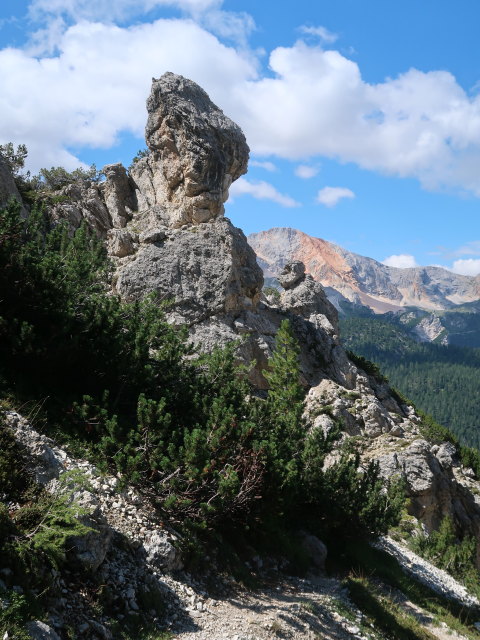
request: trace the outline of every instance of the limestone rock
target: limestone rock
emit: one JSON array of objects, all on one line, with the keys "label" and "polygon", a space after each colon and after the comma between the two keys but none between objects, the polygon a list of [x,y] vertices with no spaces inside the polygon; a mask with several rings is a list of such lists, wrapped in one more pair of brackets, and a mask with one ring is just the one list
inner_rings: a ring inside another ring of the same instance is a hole
[{"label": "limestone rock", "polygon": [[223,204],[228,197],[228,190],[232,182],[246,172],[249,150],[242,132],[210,99],[206,93],[195,83],[181,76],[166,72],[160,79],[153,81],[151,93],[147,102],[148,118],[146,128],[146,141],[151,153],[133,166],[132,175],[139,189],[139,207],[144,210],[159,204],[159,214],[169,227],[177,228],[186,223],[201,223],[215,218],[224,212]]},{"label": "limestone rock", "polygon": [[160,242],[166,239],[166,228],[154,228],[148,230],[140,235],[139,238],[140,243],[145,244]]},{"label": "limestone rock", "polygon": [[127,231],[123,229],[110,229],[107,233],[107,246],[109,255],[121,258],[125,257],[134,253],[134,247],[132,235]]},{"label": "limestone rock", "polygon": [[[285,291],[281,294],[280,303],[282,309],[303,317],[317,325],[332,336],[338,336],[339,332],[337,311],[328,300],[321,284],[317,282],[309,275],[304,275],[295,279],[292,277],[287,280],[287,286]],[[292,267],[298,271],[304,267],[303,263],[297,261]],[[292,265],[286,265],[286,269]]]},{"label": "limestone rock", "polygon": [[112,227],[112,222],[103,198],[100,186],[96,184],[87,182],[75,182],[61,189],[58,193],[59,197],[65,199],[52,207],[51,216],[54,221],[62,220],[66,220],[73,230],[77,229],[83,221],[101,238],[105,238],[108,230]]},{"label": "limestone rock", "polygon": [[182,561],[179,553],[168,538],[165,532],[159,531],[154,531],[143,543],[143,549],[146,555],[147,562],[151,565],[159,569],[171,571],[182,568]]},{"label": "limestone rock", "polygon": [[298,284],[305,278],[305,266],[303,262],[299,261],[293,261],[286,264],[282,270],[278,275],[278,280],[281,286],[286,290],[290,289]]},{"label": "limestone rock", "polygon": [[439,447],[435,455],[441,465],[445,469],[450,469],[453,465],[458,466],[458,457],[457,453],[456,448],[451,442],[443,442]]},{"label": "limestone rock", "polygon": [[325,572],[325,564],[328,552],[326,545],[317,537],[302,531],[302,546],[311,558],[313,564],[318,571]]},{"label": "limestone rock", "polygon": [[134,184],[123,165],[117,163],[104,166],[102,171],[106,179],[102,186],[105,205],[109,213],[113,226],[119,228],[123,228],[131,217],[133,212],[137,207]]},{"label": "limestone rock", "polygon": [[52,480],[56,479],[65,469],[63,452],[56,448],[52,440],[34,430],[26,419],[16,412],[10,411],[5,413],[6,423],[13,431],[17,440],[21,443],[31,457],[35,481],[40,484],[45,486]]},{"label": "limestone rock", "polygon": [[28,632],[30,636],[33,640],[60,640],[59,635],[48,625],[41,621],[32,621],[27,623],[26,627]]},{"label": "limestone rock", "polygon": [[120,271],[116,285],[117,290],[125,299],[138,299],[154,291],[160,300],[172,300],[173,309],[180,319],[189,323],[202,321],[212,315],[226,313],[255,307],[258,302],[263,281],[261,271],[255,260],[255,255],[248,245],[242,232],[223,217],[210,224],[204,224],[182,230],[171,231],[163,241],[160,234],[156,243],[143,244],[133,260]]},{"label": "limestone rock", "polygon": [[[429,532],[437,529],[445,516],[452,516],[464,533],[479,535],[480,531],[480,506],[476,504],[474,494],[456,478],[449,463],[442,465],[434,454],[429,443],[421,439],[416,439],[407,447],[378,457],[381,471],[385,477],[400,475],[405,478],[410,499],[410,511],[425,527]],[[451,450],[450,446],[441,445],[442,449],[441,457],[445,464],[447,457],[450,461],[455,455]]]},{"label": "limestone rock", "polygon": [[70,538],[68,542],[69,554],[73,561],[81,566],[88,571],[96,571],[105,559],[107,553],[109,549],[113,533],[106,520],[101,510],[99,500],[90,491],[81,491],[73,495],[75,502],[88,511],[88,515],[85,515],[80,518],[81,523],[92,529],[86,535]]}]

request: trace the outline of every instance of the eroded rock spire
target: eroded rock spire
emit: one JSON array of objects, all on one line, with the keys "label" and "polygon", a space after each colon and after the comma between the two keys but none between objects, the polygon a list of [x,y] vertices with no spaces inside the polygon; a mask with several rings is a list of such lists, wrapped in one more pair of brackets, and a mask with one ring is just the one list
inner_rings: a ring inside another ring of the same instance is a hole
[{"label": "eroded rock spire", "polygon": [[151,153],[133,168],[133,176],[138,185],[140,193],[139,203],[140,209],[159,205],[159,213],[168,227],[175,228],[187,223],[203,223],[224,213],[223,203],[227,200],[230,184],[247,171],[249,149],[242,130],[212,102],[206,92],[194,82],[181,76],[167,72],[154,82],[147,103],[148,118],[146,128],[146,142]]}]

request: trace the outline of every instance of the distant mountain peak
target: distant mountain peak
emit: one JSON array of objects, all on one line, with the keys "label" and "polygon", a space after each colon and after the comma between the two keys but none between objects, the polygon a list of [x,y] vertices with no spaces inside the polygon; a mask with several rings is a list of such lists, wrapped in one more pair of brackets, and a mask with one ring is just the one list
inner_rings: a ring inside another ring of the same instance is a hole
[{"label": "distant mountain peak", "polygon": [[269,230],[251,234],[248,238],[249,243],[256,252],[258,261],[266,277],[275,277],[285,264],[293,260],[303,261],[308,273],[330,291],[329,298],[340,310],[339,301],[342,297],[354,303],[370,307],[377,313],[401,310],[410,305],[428,310],[441,310],[480,299],[480,277],[463,276],[437,266],[401,268],[387,266],[373,259],[356,254],[323,239],[314,237],[296,229],[276,227]]}]

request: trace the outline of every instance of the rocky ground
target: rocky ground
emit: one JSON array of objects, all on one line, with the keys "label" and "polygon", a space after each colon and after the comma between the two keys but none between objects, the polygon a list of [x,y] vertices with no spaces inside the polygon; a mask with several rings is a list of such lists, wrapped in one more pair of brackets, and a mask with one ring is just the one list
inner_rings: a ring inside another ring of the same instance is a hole
[{"label": "rocky ground", "polygon": [[[71,542],[69,568],[54,572],[55,595],[51,597],[49,624],[31,628],[32,637],[42,640],[58,640],[66,626],[74,628],[78,638],[99,639],[115,638],[114,620],[121,625],[123,620],[137,617],[162,630],[170,632],[175,640],[265,640],[269,638],[308,640],[323,638],[338,640],[349,638],[373,640],[384,637],[350,601],[345,587],[339,580],[326,577],[322,571],[310,574],[307,579],[294,578],[285,574],[278,562],[253,557],[248,565],[259,581],[255,589],[246,589],[229,577],[208,570],[200,578],[183,570],[177,535],[163,525],[148,504],[131,489],[121,489],[118,477],[102,475],[90,463],[72,458],[50,439],[34,430],[25,418],[14,412],[7,412],[7,419],[17,438],[29,450],[37,481],[51,491],[57,490],[58,478],[68,471],[80,470],[89,483],[89,487],[75,492],[75,499],[90,509],[86,521],[97,530]],[[376,545],[396,557],[403,569],[415,580],[419,580],[438,593],[456,599],[466,607],[480,603],[447,573],[436,568],[391,538],[381,538]],[[399,592],[396,597],[403,607],[435,631],[435,636],[442,639],[446,632],[445,627]],[[99,603],[108,604],[109,616],[100,613]]]}]

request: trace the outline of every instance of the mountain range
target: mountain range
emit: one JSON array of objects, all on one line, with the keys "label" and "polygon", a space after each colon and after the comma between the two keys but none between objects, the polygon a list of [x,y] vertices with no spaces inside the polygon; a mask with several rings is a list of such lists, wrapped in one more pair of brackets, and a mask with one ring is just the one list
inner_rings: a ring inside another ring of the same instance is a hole
[{"label": "mountain range", "polygon": [[258,261],[266,278],[275,277],[285,265],[293,260],[302,260],[308,273],[325,287],[329,299],[341,312],[345,310],[345,302],[368,307],[376,313],[403,311],[407,306],[431,311],[440,311],[454,308],[458,305],[480,300],[480,275],[475,277],[457,274],[437,266],[402,268],[387,266],[373,259],[356,254],[323,239],[312,237],[301,231],[290,228],[274,228],[249,235],[248,241],[256,253]]}]

